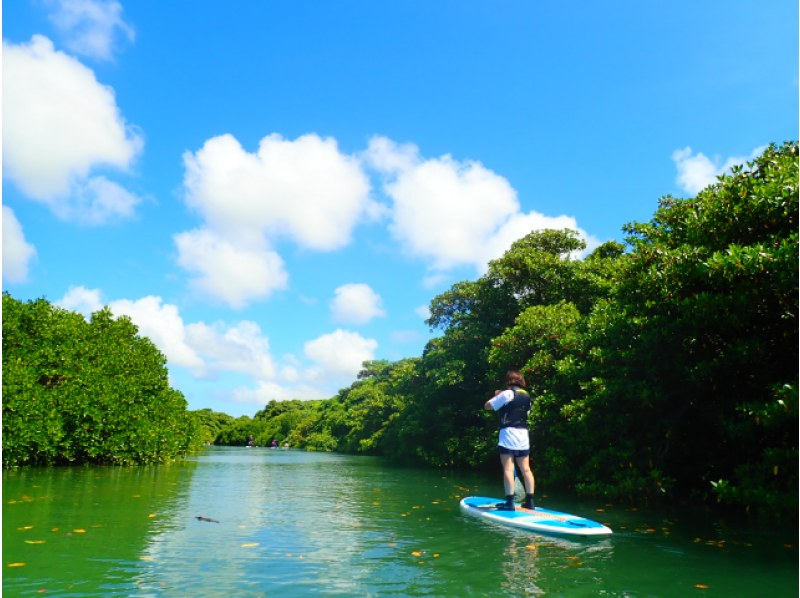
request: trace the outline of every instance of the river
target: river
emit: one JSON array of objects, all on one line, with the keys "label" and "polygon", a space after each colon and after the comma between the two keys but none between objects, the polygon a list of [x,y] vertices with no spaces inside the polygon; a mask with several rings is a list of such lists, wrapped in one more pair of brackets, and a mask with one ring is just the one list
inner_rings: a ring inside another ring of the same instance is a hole
[{"label": "river", "polygon": [[597,503],[566,496],[540,494],[538,505],[583,515],[609,525],[615,532],[612,537],[575,541],[500,528],[460,513],[457,500],[466,495],[500,495],[500,474],[397,467],[377,458],[263,448],[211,447],[201,454],[174,464],[150,467],[83,467],[10,470],[3,473],[3,596],[163,596],[167,597],[348,596],[436,596],[777,597],[798,595],[798,529],[765,530],[752,524],[736,526],[705,517]]}]

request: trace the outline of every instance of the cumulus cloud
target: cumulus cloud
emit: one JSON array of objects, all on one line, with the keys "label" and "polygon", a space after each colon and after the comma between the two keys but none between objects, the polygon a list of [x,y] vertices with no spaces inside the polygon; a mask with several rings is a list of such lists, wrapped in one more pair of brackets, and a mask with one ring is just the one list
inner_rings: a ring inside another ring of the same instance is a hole
[{"label": "cumulus cloud", "polygon": [[56,28],[65,38],[66,47],[76,54],[103,61],[111,60],[120,37],[133,41],[135,37],[134,29],[122,19],[122,4],[114,0],[51,0],[47,3],[53,10],[49,18]]},{"label": "cumulus cloud", "polygon": [[178,249],[178,264],[193,275],[190,285],[197,291],[216,300],[222,301],[235,308],[243,308],[250,300],[267,297],[275,291],[285,288],[288,280],[283,261],[277,253],[268,249],[257,238],[252,246],[242,239],[227,239],[210,230],[195,230],[174,235],[173,239]]},{"label": "cumulus cloud", "polygon": [[724,160],[718,157],[711,159],[701,152],[695,154],[690,146],[675,151],[671,155],[678,171],[676,181],[680,188],[686,192],[695,195],[710,185],[715,184],[719,176],[729,172],[735,165],[742,165],[763,153],[765,146],[757,147],[749,157],[730,157]]},{"label": "cumulus cloud", "polygon": [[131,216],[139,198],[104,178],[91,175],[96,167],[111,167],[126,171],[144,146],[141,136],[131,128],[120,114],[112,89],[99,83],[92,71],[73,58],[55,50],[51,40],[36,34],[29,43],[16,45],[3,42],[3,174],[27,196],[48,206],[58,217],[94,224]]},{"label": "cumulus cloud", "polygon": [[137,326],[141,335],[149,338],[166,356],[170,365],[183,367],[188,369],[197,376],[206,376],[209,366],[196,349],[189,341],[186,326],[178,310],[177,306],[163,303],[161,298],[156,296],[147,296],[137,300],[130,300],[124,299],[111,302],[109,307],[115,316],[128,316]]},{"label": "cumulus cloud", "polygon": [[304,344],[304,355],[316,364],[309,372],[309,379],[314,380],[319,380],[326,375],[333,375],[340,379],[353,380],[362,368],[362,364],[366,361],[374,359],[374,354],[378,344],[374,339],[367,339],[354,332],[338,329],[332,333],[326,334]]},{"label": "cumulus cloud", "polygon": [[93,313],[102,309],[104,305],[102,302],[100,290],[94,289],[88,289],[82,286],[70,287],[64,296],[55,303],[62,308],[80,313],[87,318]]},{"label": "cumulus cloud", "polygon": [[275,134],[262,139],[255,153],[247,152],[232,135],[224,135],[210,139],[195,153],[188,152],[184,155],[186,202],[202,215],[208,225],[226,236],[262,234],[273,240],[284,237],[305,248],[324,251],[338,249],[350,242],[354,225],[376,209],[369,197],[369,183],[357,160],[340,152],[334,139],[309,134],[292,141]]},{"label": "cumulus cloud", "polygon": [[369,285],[361,283],[349,283],[336,288],[334,298],[331,303],[331,310],[334,321],[352,324],[364,324],[376,317],[384,316],[385,312],[382,305],[382,298]]},{"label": "cumulus cloud", "polygon": [[30,265],[37,253],[35,247],[27,242],[23,229],[11,208],[3,205],[2,212],[2,265],[3,269],[2,278],[10,283],[19,283],[27,281]]},{"label": "cumulus cloud", "polygon": [[[289,354],[278,359],[273,356],[268,337],[257,322],[246,320],[235,322],[185,322],[177,305],[166,303],[159,296],[147,296],[136,300],[122,299],[106,303],[115,317],[128,316],[139,329],[139,334],[150,339],[166,356],[170,370],[182,368],[196,379],[206,381],[231,374],[243,375],[249,382],[231,392],[233,400],[263,405],[272,400],[329,398],[339,386],[351,383],[361,369],[362,362],[373,359],[378,342],[341,329],[304,343],[304,361]],[[104,306],[101,291],[78,286],[70,288],[57,305],[81,313],[87,317]]]},{"label": "cumulus cloud", "polygon": [[412,144],[399,145],[384,137],[375,137],[371,141],[362,158],[384,176],[383,190],[393,201],[391,232],[410,254],[431,260],[433,272],[448,270],[458,266],[471,265],[479,272],[484,272],[489,260],[500,257],[515,240],[535,229],[573,227],[588,241],[593,241],[578,227],[574,218],[567,216],[550,217],[533,211],[522,213],[516,192],[506,179],[475,161],[458,161],[448,155],[424,160]]},{"label": "cumulus cloud", "polygon": [[243,373],[259,380],[271,379],[275,377],[276,367],[270,352],[269,341],[257,323],[250,321],[241,321],[234,325],[230,325],[220,322],[210,325],[201,322],[190,324],[186,327],[187,343],[212,364],[214,370],[219,371]]},{"label": "cumulus cloud", "polygon": [[[369,182],[358,160],[340,152],[335,140],[310,134],[292,141],[275,134],[263,138],[255,152],[247,152],[232,135],[224,135],[208,139],[199,151],[184,153],[184,187],[186,203],[200,214],[204,222],[200,230],[176,235],[180,266],[202,275],[194,281],[208,293],[231,304],[240,306],[285,286],[287,278],[281,258],[271,248],[281,241],[290,241],[302,248],[320,251],[332,251],[348,245],[357,222],[377,218],[381,208],[371,200]],[[254,265],[259,269],[246,276],[229,276],[233,264],[229,258],[244,258],[250,265],[237,268],[241,273]],[[211,258],[219,248],[227,251],[227,257]]]}]

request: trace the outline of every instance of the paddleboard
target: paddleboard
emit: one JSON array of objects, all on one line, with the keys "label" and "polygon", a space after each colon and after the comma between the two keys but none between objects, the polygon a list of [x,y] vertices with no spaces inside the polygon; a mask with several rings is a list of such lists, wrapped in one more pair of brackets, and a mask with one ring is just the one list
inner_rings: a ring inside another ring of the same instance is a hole
[{"label": "paddleboard", "polygon": [[513,511],[503,511],[496,508],[496,504],[504,502],[502,499],[486,497],[466,497],[460,501],[461,511],[498,524],[529,530],[542,533],[577,536],[606,536],[612,534],[612,530],[606,526],[595,521],[567,513],[537,507],[533,510],[522,508],[518,503]]}]

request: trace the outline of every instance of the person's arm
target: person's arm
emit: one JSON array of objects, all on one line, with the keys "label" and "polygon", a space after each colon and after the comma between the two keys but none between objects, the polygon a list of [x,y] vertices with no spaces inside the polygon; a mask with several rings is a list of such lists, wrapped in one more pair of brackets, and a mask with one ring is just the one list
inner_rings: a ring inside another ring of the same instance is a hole
[{"label": "person's arm", "polygon": [[514,398],[513,392],[507,391],[495,390],[495,396],[485,402],[484,407],[485,410],[497,410]]}]

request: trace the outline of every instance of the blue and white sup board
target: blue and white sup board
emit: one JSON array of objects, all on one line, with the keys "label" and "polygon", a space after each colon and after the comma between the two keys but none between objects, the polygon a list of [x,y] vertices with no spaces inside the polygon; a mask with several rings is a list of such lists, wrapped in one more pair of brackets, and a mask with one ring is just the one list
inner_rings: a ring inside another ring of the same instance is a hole
[{"label": "blue and white sup board", "polygon": [[499,524],[542,533],[562,535],[583,536],[606,536],[612,534],[612,530],[603,524],[585,518],[570,514],[538,507],[532,510],[523,508],[517,503],[514,511],[497,510],[496,505],[505,501],[501,499],[486,497],[466,497],[460,501],[461,510],[466,513]]}]

